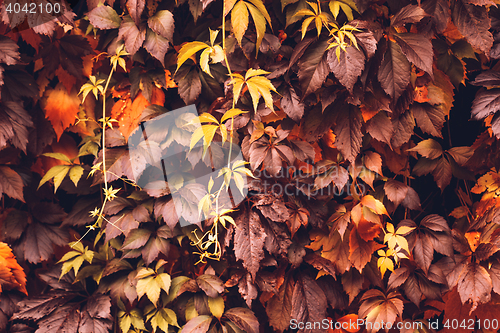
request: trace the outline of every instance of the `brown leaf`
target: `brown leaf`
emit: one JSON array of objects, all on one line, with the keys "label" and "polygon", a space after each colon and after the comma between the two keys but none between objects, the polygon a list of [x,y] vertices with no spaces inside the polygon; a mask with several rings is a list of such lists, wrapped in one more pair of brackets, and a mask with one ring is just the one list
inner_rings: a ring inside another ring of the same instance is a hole
[{"label": "brown leaf", "polygon": [[24,202],[23,187],[24,186],[23,181],[18,173],[14,171],[10,168],[6,166],[0,166],[0,198],[5,194],[14,199],[20,200],[20,201]]},{"label": "brown leaf", "polygon": [[475,262],[469,262],[458,280],[458,290],[462,304],[470,300],[473,305],[469,313],[475,310],[479,304],[487,303],[491,300],[492,283],[491,279],[486,269]]},{"label": "brown leaf", "polygon": [[381,156],[377,153],[369,151],[366,151],[364,155],[364,164],[366,168],[381,175],[382,175],[382,160]]},{"label": "brown leaf", "polygon": [[366,130],[373,138],[381,142],[383,142],[391,146],[391,142],[394,131],[393,125],[391,121],[385,112],[379,112],[367,122]]},{"label": "brown leaf", "polygon": [[120,25],[119,32],[119,38],[124,40],[126,49],[132,55],[136,53],[142,45],[146,37],[146,28],[142,23],[139,28],[132,18],[128,15],[122,18],[123,19]]},{"label": "brown leaf", "polygon": [[264,258],[264,254],[263,250],[266,236],[265,231],[261,224],[259,216],[256,212],[250,209],[245,209],[236,219],[236,223],[237,227],[234,236],[234,249],[236,258],[243,261],[243,265],[248,271],[252,275],[252,279],[255,280],[255,276],[260,267],[259,263]]},{"label": "brown leaf", "polygon": [[252,281],[252,278],[249,273],[246,273],[240,280],[238,284],[238,291],[245,301],[248,307],[251,308],[252,304],[252,301],[257,298],[258,294],[258,290],[256,286]]},{"label": "brown leaf", "polygon": [[293,87],[291,86],[287,89],[286,89],[282,96],[281,102],[281,106],[284,112],[292,119],[297,122],[301,119],[304,113],[304,104],[300,100]]},{"label": "brown leaf", "polygon": [[353,93],[353,88],[359,77],[363,71],[365,66],[365,56],[363,52],[354,46],[345,48],[347,49],[341,53],[339,59],[336,54],[336,48],[330,49],[327,54],[327,61],[330,69],[341,84],[347,88],[349,92]]},{"label": "brown leaf", "polygon": [[337,111],[337,121],[333,131],[335,132],[336,138],[335,144],[346,160],[348,160],[353,163],[360,151],[363,135],[361,131],[362,121],[359,109],[350,106],[346,106]]},{"label": "brown leaf", "polygon": [[441,131],[445,121],[445,115],[442,110],[439,106],[434,106],[427,103],[414,103],[410,108],[416,120],[417,125],[424,132],[428,134],[432,135],[436,137],[442,138]]},{"label": "brown leaf", "polygon": [[485,7],[481,7],[465,3],[461,0],[453,2],[452,13],[452,19],[458,30],[467,40],[471,45],[473,47],[483,52],[488,57],[491,48],[493,44],[493,37],[490,31],[491,21],[488,15],[488,9]]},{"label": "brown leaf", "polygon": [[396,207],[405,199],[408,193],[409,187],[409,186],[400,182],[396,180],[390,180],[386,182],[384,186],[384,190],[388,199],[394,203]]},{"label": "brown leaf", "polygon": [[403,302],[400,294],[394,291],[386,295],[379,290],[375,289],[367,290],[361,299],[362,303],[358,311],[359,318],[366,318],[366,321],[372,323],[371,329],[368,325],[366,330],[371,333],[376,331],[374,323],[381,323],[381,322],[394,324],[396,318],[402,316],[403,308]]},{"label": "brown leaf", "polygon": [[391,26],[399,26],[403,25],[407,23],[416,23],[423,19],[426,16],[428,16],[422,8],[418,6],[414,5],[408,5],[403,8],[391,18]]},{"label": "brown leaf", "polygon": [[[299,277],[295,284],[295,287],[293,291],[292,304],[291,318],[296,320],[298,322],[320,322],[326,317],[327,301],[326,296],[315,280],[314,280],[303,272]],[[320,329],[316,328],[303,331],[310,333],[319,333],[324,331]]]},{"label": "brown leaf", "polygon": [[407,143],[413,134],[413,129],[415,126],[415,120],[413,115],[410,111],[406,111],[397,118],[392,118],[392,125],[394,129],[393,135],[391,141],[392,148],[400,148],[403,144]]},{"label": "brown leaf", "polygon": [[278,294],[274,295],[268,302],[266,308],[266,312],[268,316],[269,320],[269,324],[275,329],[282,332],[289,328],[292,308],[292,297],[294,289],[294,283],[293,278],[287,277],[284,282],[281,286]]},{"label": "brown leaf", "polygon": [[343,288],[345,292],[349,295],[349,304],[353,303],[352,302],[363,288],[363,284],[365,280],[364,276],[358,271],[351,268],[349,271],[343,274],[341,279]]},{"label": "brown leaf", "polygon": [[362,271],[363,267],[371,260],[372,253],[384,246],[373,241],[367,241],[363,240],[355,227],[351,231],[349,239],[349,259],[352,264],[358,271]]},{"label": "brown leaf", "polygon": [[410,71],[411,67],[406,57],[402,52],[400,46],[394,42],[388,41],[387,49],[378,72],[378,78],[385,92],[395,100],[399,98],[410,82]]},{"label": "brown leaf", "polygon": [[432,50],[432,44],[430,40],[424,36],[419,34],[411,33],[394,33],[394,38],[401,48],[402,51],[410,62],[412,62],[415,66],[428,73],[432,78],[433,74],[433,52],[429,52]]},{"label": "brown leaf", "polygon": [[237,307],[235,307],[227,310],[223,315],[241,329],[249,333],[259,333],[259,323],[253,312],[249,309]]}]

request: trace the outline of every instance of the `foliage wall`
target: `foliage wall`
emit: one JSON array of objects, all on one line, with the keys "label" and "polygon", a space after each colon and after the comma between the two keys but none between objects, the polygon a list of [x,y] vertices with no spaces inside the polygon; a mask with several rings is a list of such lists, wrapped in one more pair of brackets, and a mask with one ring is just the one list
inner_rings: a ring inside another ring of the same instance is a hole
[{"label": "foliage wall", "polygon": [[[317,2],[301,0],[87,0],[70,10],[66,3],[55,20],[22,9],[15,13],[12,1],[3,1],[0,11],[0,195],[0,330],[7,332],[290,332],[290,321],[303,322],[366,320],[372,322],[423,322],[422,333],[437,330],[458,332],[491,331],[485,320],[499,319],[500,309],[500,52],[500,11],[495,0],[334,0]],[[171,165],[177,176],[140,183],[153,159],[167,149],[180,149],[180,163],[194,169],[200,165],[222,169],[218,177],[203,185],[190,182],[180,166]],[[140,124],[175,109],[194,104],[201,116],[150,129],[147,145],[129,145]],[[217,145],[240,145],[244,161],[229,159]],[[239,191],[249,193],[238,207],[229,207],[221,197],[231,198]],[[199,216],[203,223],[181,227],[179,219]],[[305,327],[304,332],[342,332],[346,330]],[[431,328],[428,318],[440,324]]]}]

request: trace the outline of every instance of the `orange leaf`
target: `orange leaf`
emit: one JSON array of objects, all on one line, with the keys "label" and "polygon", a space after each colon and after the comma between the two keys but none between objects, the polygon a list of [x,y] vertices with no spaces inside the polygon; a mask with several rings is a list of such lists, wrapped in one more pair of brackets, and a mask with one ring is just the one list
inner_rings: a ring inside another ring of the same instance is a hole
[{"label": "orange leaf", "polygon": [[177,87],[177,85],[173,79],[171,77],[171,72],[169,70],[165,70],[166,88],[173,88]]},{"label": "orange leaf", "polygon": [[76,91],[73,89],[70,94],[65,88],[63,84],[59,83],[55,89],[45,91],[47,97],[44,109],[46,116],[51,123],[55,131],[58,141],[66,128],[75,123],[77,115],[79,111],[80,100],[77,95]]},{"label": "orange leaf", "polygon": [[73,87],[76,82],[76,78],[63,69],[61,65],[60,65],[56,71],[57,72],[55,72],[58,78],[60,83],[62,83],[67,90],[68,94],[69,92],[70,94]]},{"label": "orange leaf", "polygon": [[360,109],[362,113],[362,115],[364,122],[366,122],[375,116],[380,110],[381,109],[373,109],[366,107],[368,106],[363,105]]},{"label": "orange leaf", "polygon": [[329,131],[325,133],[325,134],[322,138],[326,145],[331,148],[336,148],[334,143],[335,143],[336,136],[331,129]]},{"label": "orange leaf", "polygon": [[343,329],[344,332],[354,333],[357,332],[362,328],[357,325],[358,318],[358,314],[349,314],[347,315],[342,317],[337,320],[338,323],[340,323],[336,325],[339,326]]},{"label": "orange leaf", "polygon": [[480,241],[480,237],[481,233],[477,231],[473,231],[465,233],[465,237],[467,240],[472,251],[472,252],[476,252],[475,251],[479,245]]},{"label": "orange leaf", "polygon": [[162,106],[165,104],[165,95],[162,89],[158,88],[153,88],[151,96],[151,104],[154,104]]},{"label": "orange leaf", "polygon": [[18,263],[10,248],[6,243],[0,242],[0,292],[4,289],[10,290],[11,289],[16,289],[26,294],[27,296],[26,283],[26,277],[23,269]]},{"label": "orange leaf", "polygon": [[428,97],[428,90],[426,86],[421,86],[423,87],[416,87],[415,90],[415,94],[414,101],[419,102],[417,103],[422,103],[430,101],[430,100]]},{"label": "orange leaf", "polygon": [[[150,104],[142,94],[140,91],[132,103],[129,95],[124,99],[120,100],[114,105],[112,109],[111,114],[114,119],[118,120],[119,124],[119,129],[123,136],[128,139],[129,135],[136,129],[139,123],[139,119],[144,109],[145,108],[150,105]],[[161,95],[155,97],[156,93],[154,91],[151,99],[158,103],[158,99],[161,99]],[[163,97],[164,100],[164,94]]]}]

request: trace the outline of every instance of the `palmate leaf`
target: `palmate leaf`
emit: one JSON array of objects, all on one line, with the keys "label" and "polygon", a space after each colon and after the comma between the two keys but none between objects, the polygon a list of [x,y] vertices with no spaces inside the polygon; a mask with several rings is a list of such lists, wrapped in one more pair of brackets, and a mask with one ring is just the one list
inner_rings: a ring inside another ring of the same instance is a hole
[{"label": "palmate leaf", "polygon": [[306,17],[303,22],[301,30],[302,30],[302,38],[303,40],[310,24],[314,21],[317,32],[317,36],[319,37],[321,33],[323,26],[327,27],[333,21],[328,13],[321,12],[321,8],[319,3],[307,2],[307,3],[312,10],[308,9],[303,9],[296,12],[293,16],[302,17]]},{"label": "palmate leaf", "polygon": [[331,0],[329,3],[329,7],[336,21],[341,8],[342,10],[346,16],[348,21],[352,21],[353,19],[353,14],[352,10],[354,10],[359,13],[355,1],[349,0]]},{"label": "palmate leaf", "polygon": [[249,12],[253,19],[257,34],[256,49],[256,58],[265,33],[267,23],[272,29],[271,20],[266,8],[262,0],[251,0],[247,1],[239,0],[237,1],[228,1],[225,10],[226,13],[231,11],[231,21],[232,31],[241,47],[242,39],[248,27],[249,19]]},{"label": "palmate leaf", "polygon": [[[364,293],[361,299],[362,303],[359,309],[359,318],[366,318],[366,322],[377,323],[394,323],[397,317],[401,317],[403,310],[403,302],[399,293],[393,291],[386,295],[381,291],[376,289],[371,289]],[[369,333],[376,332],[375,325],[366,327]]]},{"label": "palmate leaf", "polygon": [[257,112],[257,108],[261,95],[264,99],[266,107],[274,111],[273,102],[271,91],[277,92],[270,80],[261,75],[271,74],[261,69],[254,69],[250,68],[246,73],[244,78],[241,74],[232,74],[233,94],[235,100],[237,103],[244,85],[246,85],[251,96],[255,112]]}]

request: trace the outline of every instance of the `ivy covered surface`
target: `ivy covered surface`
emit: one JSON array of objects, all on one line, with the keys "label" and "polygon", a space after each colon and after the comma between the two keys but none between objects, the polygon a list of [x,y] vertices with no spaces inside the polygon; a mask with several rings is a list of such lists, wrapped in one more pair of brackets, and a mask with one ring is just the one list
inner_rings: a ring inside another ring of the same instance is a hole
[{"label": "ivy covered surface", "polygon": [[[365,332],[388,331],[415,332],[490,332],[500,329],[500,62],[500,11],[497,0],[438,0],[404,1],[336,0],[314,2],[302,0],[151,0],[85,1],[72,10],[64,2],[57,18],[36,17],[6,1],[0,5],[0,160],[0,332],[184,332]],[[210,175],[197,178],[199,170],[208,168]]]}]

